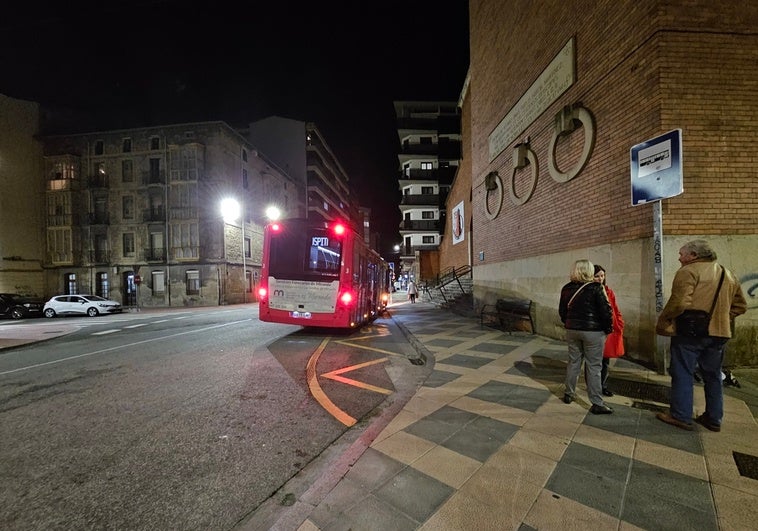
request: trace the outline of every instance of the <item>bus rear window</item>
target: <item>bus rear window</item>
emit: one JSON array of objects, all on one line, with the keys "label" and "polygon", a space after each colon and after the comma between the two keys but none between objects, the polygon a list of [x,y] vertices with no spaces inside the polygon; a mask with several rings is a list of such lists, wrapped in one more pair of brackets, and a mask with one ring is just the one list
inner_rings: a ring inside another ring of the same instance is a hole
[{"label": "bus rear window", "polygon": [[305,233],[298,233],[294,231],[284,231],[271,238],[270,245],[269,274],[279,278],[304,279],[311,278],[315,275],[338,276],[341,265],[342,241],[332,236],[325,230],[316,229]]}]

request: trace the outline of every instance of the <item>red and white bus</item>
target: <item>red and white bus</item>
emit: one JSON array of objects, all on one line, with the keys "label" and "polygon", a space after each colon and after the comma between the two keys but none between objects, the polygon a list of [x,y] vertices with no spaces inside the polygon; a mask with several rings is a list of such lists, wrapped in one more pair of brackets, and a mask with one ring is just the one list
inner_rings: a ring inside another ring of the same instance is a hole
[{"label": "red and white bus", "polygon": [[312,327],[356,328],[378,316],[385,309],[389,296],[389,267],[379,254],[369,248],[361,237],[344,222],[319,222],[295,219],[267,224],[264,231],[262,271],[259,292],[259,316],[262,321],[286,323]]}]

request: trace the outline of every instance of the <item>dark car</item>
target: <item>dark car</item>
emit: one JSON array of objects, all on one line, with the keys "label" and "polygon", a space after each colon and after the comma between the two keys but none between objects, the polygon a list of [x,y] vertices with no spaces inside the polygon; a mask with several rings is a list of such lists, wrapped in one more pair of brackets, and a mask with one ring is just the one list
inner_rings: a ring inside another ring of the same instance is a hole
[{"label": "dark car", "polygon": [[13,319],[21,319],[27,317],[38,317],[42,316],[44,301],[41,299],[8,293],[0,293],[0,317],[9,317]]}]

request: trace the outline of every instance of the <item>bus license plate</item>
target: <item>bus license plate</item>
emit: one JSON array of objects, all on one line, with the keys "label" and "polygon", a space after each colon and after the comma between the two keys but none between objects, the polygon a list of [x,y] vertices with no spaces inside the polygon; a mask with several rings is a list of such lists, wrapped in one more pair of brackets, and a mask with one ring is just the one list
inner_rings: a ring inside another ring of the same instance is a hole
[{"label": "bus license plate", "polygon": [[311,312],[302,312],[295,311],[291,312],[291,317],[295,318],[310,319],[311,317]]}]

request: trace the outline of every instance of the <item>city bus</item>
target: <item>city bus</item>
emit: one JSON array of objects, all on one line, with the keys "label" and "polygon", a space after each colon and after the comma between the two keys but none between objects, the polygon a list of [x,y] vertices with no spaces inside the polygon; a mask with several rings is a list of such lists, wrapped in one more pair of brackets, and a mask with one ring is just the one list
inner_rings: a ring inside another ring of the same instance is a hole
[{"label": "city bus", "polygon": [[295,324],[309,327],[356,328],[378,317],[385,310],[389,296],[389,266],[377,252],[369,248],[361,236],[346,223],[338,221],[310,221],[297,218],[269,223],[264,230],[263,254],[260,286],[258,292],[261,321]]}]

